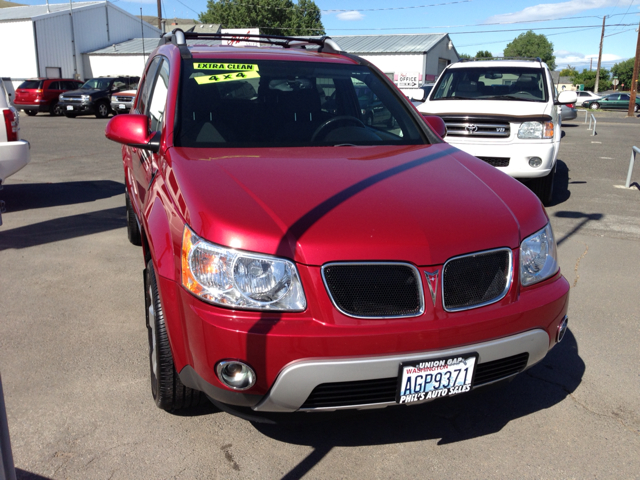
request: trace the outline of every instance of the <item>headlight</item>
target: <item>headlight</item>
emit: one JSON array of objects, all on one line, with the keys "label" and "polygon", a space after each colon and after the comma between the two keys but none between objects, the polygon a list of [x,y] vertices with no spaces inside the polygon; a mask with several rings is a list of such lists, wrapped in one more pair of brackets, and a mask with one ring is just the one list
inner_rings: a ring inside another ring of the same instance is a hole
[{"label": "headlight", "polygon": [[81,98],[82,101],[87,102],[91,100],[91,99],[90,95],[82,95]]},{"label": "headlight", "polygon": [[523,286],[528,286],[539,282],[555,275],[558,270],[556,242],[549,222],[543,229],[528,237],[521,243],[520,250],[520,281]]},{"label": "headlight", "polygon": [[280,311],[303,311],[306,307],[306,300],[297,270],[293,262],[262,254],[256,254],[238,251],[210,243],[199,237],[185,225],[182,246],[182,286],[205,301],[219,305],[235,308]]},{"label": "headlight", "polygon": [[554,127],[552,122],[523,122],[518,131],[518,138],[523,139],[534,139],[553,138],[554,134]]}]

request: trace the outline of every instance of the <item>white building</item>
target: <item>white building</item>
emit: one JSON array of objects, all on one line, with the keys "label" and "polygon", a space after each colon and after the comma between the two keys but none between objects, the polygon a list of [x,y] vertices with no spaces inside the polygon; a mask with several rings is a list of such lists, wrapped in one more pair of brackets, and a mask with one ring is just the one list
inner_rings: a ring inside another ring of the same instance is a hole
[{"label": "white building", "polygon": [[432,34],[363,35],[349,36],[330,36],[345,51],[359,56],[371,62],[383,72],[401,88],[411,89],[421,86],[425,83],[434,82],[447,65],[459,61],[459,56],[448,35],[444,33]]},{"label": "white building", "polygon": [[[0,51],[0,77],[10,78],[15,86],[26,78],[43,77],[78,78],[84,80],[95,74],[87,71],[81,54],[138,37],[154,37],[154,49],[160,36],[160,30],[121,9],[108,1],[99,1],[4,8],[0,9],[0,31],[6,44]],[[117,75],[122,74],[115,65],[114,70],[103,73]],[[142,71],[141,63],[138,74]]]}]

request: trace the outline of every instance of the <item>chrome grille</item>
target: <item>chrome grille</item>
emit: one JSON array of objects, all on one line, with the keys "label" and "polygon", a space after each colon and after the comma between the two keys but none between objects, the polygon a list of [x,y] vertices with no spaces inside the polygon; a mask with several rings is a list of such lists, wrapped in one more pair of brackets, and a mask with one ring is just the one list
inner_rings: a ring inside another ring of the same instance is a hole
[{"label": "chrome grille", "polygon": [[487,157],[479,156],[476,158],[478,158],[495,167],[505,167],[509,166],[510,160],[510,158],[500,157]]},{"label": "chrome grille", "polygon": [[[395,403],[395,397],[398,381],[397,377],[358,381],[327,383],[316,386],[302,406],[300,410],[312,409],[333,408],[377,404],[388,404]],[[489,362],[478,364],[474,380],[474,388],[496,382],[516,374],[524,370],[527,366],[529,354],[526,352],[516,355]]]},{"label": "chrome grille", "polygon": [[443,308],[448,311],[457,311],[480,307],[499,301],[505,296],[511,283],[512,267],[512,253],[510,249],[504,248],[456,257],[447,261],[443,269]]},{"label": "chrome grille", "polygon": [[335,263],[322,266],[322,274],[325,285],[331,299],[336,308],[346,315],[358,318],[392,318],[418,316],[424,312],[424,297],[418,269],[410,265],[399,263]]},{"label": "chrome grille", "polygon": [[510,124],[507,122],[494,120],[483,118],[461,117],[452,117],[444,116],[443,119],[447,128],[447,136],[481,137],[508,138],[510,135]]},{"label": "chrome grille", "polygon": [[64,96],[59,99],[61,100],[70,103],[81,103],[82,101],[81,97],[74,97]]},{"label": "chrome grille", "polygon": [[133,99],[132,97],[124,96],[116,96],[115,99],[120,102],[126,103],[130,103],[134,100]]}]

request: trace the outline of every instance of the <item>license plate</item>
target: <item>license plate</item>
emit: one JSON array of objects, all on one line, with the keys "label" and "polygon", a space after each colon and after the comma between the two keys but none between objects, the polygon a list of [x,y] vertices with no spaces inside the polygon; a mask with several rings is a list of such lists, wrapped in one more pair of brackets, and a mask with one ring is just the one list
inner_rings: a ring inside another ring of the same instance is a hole
[{"label": "license plate", "polygon": [[441,359],[406,362],[401,363],[399,368],[398,385],[396,396],[396,402],[400,404],[408,404],[441,397],[450,396],[471,391],[478,356],[476,352],[458,356],[446,357]]},{"label": "license plate", "polygon": [[120,109],[124,109],[127,107],[123,104],[119,104],[118,108]]},{"label": "license plate", "polygon": [[68,110],[73,110],[73,106],[69,105],[65,108]]}]

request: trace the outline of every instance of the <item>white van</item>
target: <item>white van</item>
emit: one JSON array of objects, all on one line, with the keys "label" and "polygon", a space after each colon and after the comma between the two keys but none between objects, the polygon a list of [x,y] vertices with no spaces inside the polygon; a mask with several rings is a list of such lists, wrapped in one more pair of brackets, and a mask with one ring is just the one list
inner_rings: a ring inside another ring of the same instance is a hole
[{"label": "white van", "polygon": [[540,60],[504,60],[470,61],[452,64],[443,71],[427,100],[417,108],[422,113],[440,116],[444,120],[448,130],[446,141],[460,149],[485,161],[515,178],[525,181],[534,193],[546,204],[551,202],[557,157],[561,136],[558,105],[576,102],[576,93],[568,91],[557,94],[547,65]]}]

